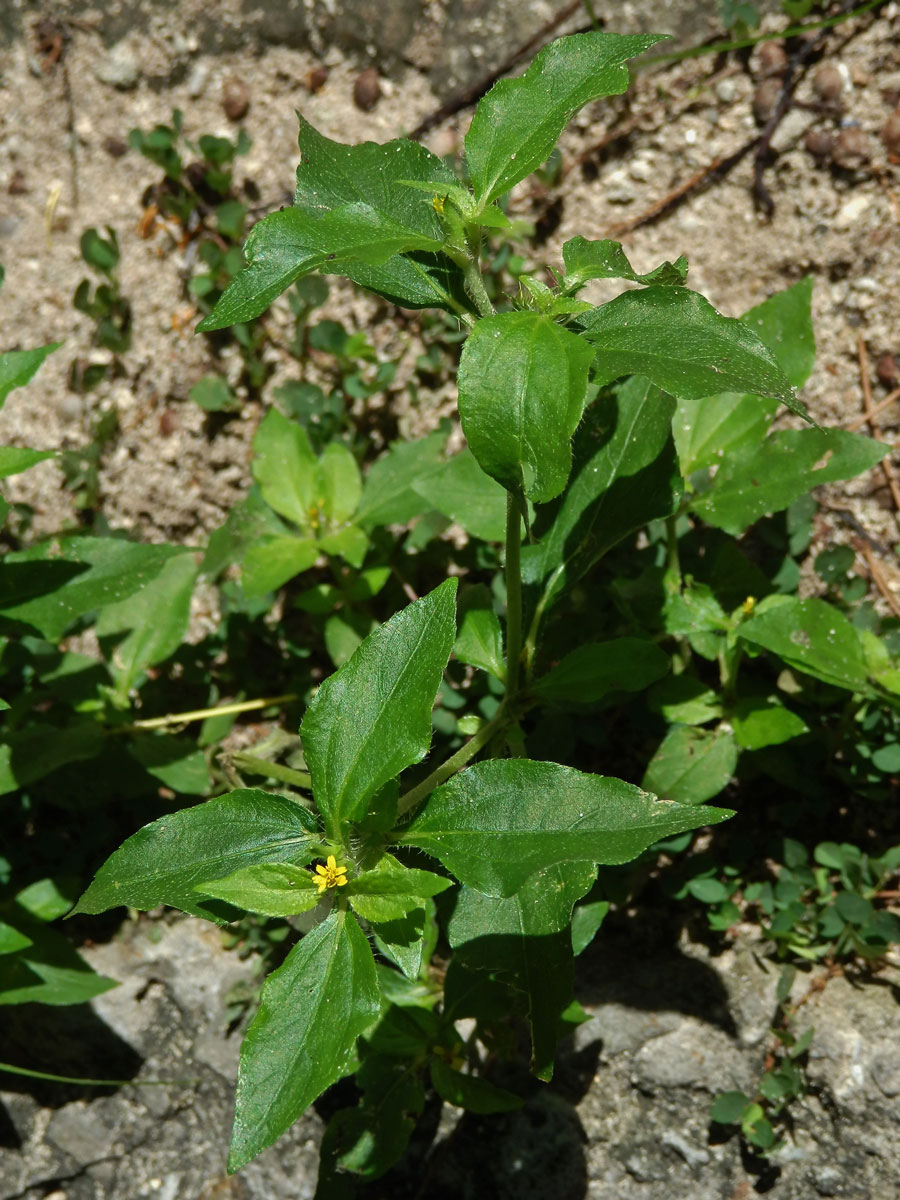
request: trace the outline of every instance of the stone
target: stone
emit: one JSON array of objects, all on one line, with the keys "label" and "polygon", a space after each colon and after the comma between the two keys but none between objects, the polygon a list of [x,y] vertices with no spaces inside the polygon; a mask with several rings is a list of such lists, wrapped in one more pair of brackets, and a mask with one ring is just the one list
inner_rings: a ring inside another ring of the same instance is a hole
[{"label": "stone", "polygon": [[238,122],[245,117],[249,109],[250,103],[249,90],[246,83],[240,76],[232,75],[224,80],[222,90],[222,107],[227,118],[233,122]]},{"label": "stone", "polygon": [[871,197],[862,193],[857,193],[842,205],[834,219],[834,227],[841,229],[850,228],[856,224],[871,205]]},{"label": "stone", "polygon": [[742,1062],[739,1050],[723,1032],[694,1019],[687,1019],[672,1031],[642,1046],[633,1057],[634,1082],[643,1090],[650,1092],[660,1089],[696,1087],[712,1092],[721,1090],[740,1089],[749,1083],[746,1064]]},{"label": "stone", "polygon": [[139,81],[141,72],[139,62],[125,43],[119,42],[111,48],[103,58],[95,65],[94,74],[99,81],[120,90],[129,90],[135,87]]},{"label": "stone", "polygon": [[353,91],[353,100],[356,107],[361,110],[368,112],[374,109],[382,93],[378,70],[373,67],[368,67],[360,73],[354,84]]}]

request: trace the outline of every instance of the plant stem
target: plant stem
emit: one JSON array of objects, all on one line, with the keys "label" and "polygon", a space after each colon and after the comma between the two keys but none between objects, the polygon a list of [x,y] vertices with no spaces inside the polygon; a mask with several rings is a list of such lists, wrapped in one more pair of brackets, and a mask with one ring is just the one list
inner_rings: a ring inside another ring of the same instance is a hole
[{"label": "plant stem", "polygon": [[163,728],[170,725],[184,724],[213,717],[237,714],[261,709],[277,704],[285,704],[298,698],[297,694],[284,694],[185,712],[168,714],[164,716],[138,720],[122,727],[122,732],[145,729]]},{"label": "plant stem", "polygon": [[506,633],[506,704],[508,707],[518,694],[522,648],[522,595],[521,572],[521,517],[516,498],[508,491],[507,499],[505,575],[506,585],[507,628]]},{"label": "plant stem", "polygon": [[494,310],[486,291],[481,273],[476,259],[472,256],[463,265],[465,286],[468,294],[477,308],[480,316],[484,317],[492,315]]},{"label": "plant stem", "polygon": [[398,817],[407,814],[420,803],[438,786],[464,767],[493,737],[509,723],[511,718],[505,701],[491,720],[487,722],[457,752],[438,767],[422,782],[400,797],[398,805]]}]

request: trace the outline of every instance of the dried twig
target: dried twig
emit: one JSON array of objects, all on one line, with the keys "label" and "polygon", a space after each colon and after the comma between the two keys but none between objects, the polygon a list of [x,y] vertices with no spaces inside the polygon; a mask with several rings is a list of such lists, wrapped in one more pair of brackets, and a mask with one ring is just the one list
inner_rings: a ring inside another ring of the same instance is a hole
[{"label": "dried twig", "polygon": [[[871,417],[877,416],[900,400],[900,388],[896,388],[871,409]],[[870,420],[870,413],[864,413],[846,424],[846,431],[854,432],[858,430]]]},{"label": "dried twig", "polygon": [[859,538],[853,538],[852,544],[855,551],[862,557],[865,562],[872,580],[895,616],[900,617],[900,599],[892,588],[883,568],[866,542]]},{"label": "dried twig", "polygon": [[[863,394],[866,420],[870,427],[872,434],[877,437],[879,430],[876,417],[868,371],[868,357],[865,342],[861,333],[858,333],[858,352],[861,383]],[[880,464],[893,500],[895,508],[894,514],[896,522],[900,525],[900,490],[890,457],[887,454]]]}]

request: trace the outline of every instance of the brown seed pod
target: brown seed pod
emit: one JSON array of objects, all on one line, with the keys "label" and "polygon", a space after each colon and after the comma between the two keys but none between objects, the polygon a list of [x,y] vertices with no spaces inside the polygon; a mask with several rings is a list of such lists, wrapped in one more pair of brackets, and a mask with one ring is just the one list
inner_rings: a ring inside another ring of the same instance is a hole
[{"label": "brown seed pod", "polygon": [[896,357],[891,352],[885,352],[879,358],[876,365],[876,375],[883,386],[889,389],[895,389],[900,381],[900,366]]},{"label": "brown seed pod", "polygon": [[834,63],[827,62],[820,64],[813,77],[812,84],[813,90],[820,99],[828,103],[834,103],[840,99],[844,85],[844,80],[841,71]]},{"label": "brown seed pod", "polygon": [[860,127],[851,126],[840,130],[835,139],[833,158],[837,165],[846,169],[853,169],[862,166],[870,158],[870,144],[868,135]]},{"label": "brown seed pod", "polygon": [[371,111],[377,103],[381,95],[380,81],[377,69],[373,67],[368,67],[358,76],[353,89],[353,98],[355,106],[364,111]]},{"label": "brown seed pod", "polygon": [[900,106],[889,115],[881,131],[881,138],[887,152],[892,156],[900,157]]},{"label": "brown seed pod", "polygon": [[327,81],[328,77],[328,70],[322,65],[317,65],[306,74],[304,81],[304,85],[306,89],[310,94],[314,94],[321,90]]},{"label": "brown seed pod", "polygon": [[753,57],[753,70],[756,77],[762,79],[783,75],[786,70],[788,61],[786,52],[782,43],[773,41],[760,44]]},{"label": "brown seed pod", "polygon": [[759,84],[754,93],[752,103],[754,117],[759,125],[765,125],[771,116],[780,98],[782,87],[781,80],[777,78],[768,78]]},{"label": "brown seed pod", "polygon": [[222,107],[228,119],[234,122],[242,120],[249,108],[249,91],[245,81],[236,74],[227,78],[223,83],[222,96]]},{"label": "brown seed pod", "polygon": [[805,149],[815,158],[819,160],[826,160],[832,156],[834,148],[834,139],[831,133],[824,129],[812,129],[807,132],[804,141]]}]

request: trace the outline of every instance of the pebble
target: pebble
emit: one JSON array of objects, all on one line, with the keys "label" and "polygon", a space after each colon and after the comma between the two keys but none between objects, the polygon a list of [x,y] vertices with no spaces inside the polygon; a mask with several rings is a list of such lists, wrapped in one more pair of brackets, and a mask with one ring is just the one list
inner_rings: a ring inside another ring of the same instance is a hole
[{"label": "pebble", "polygon": [[871,205],[871,198],[863,194],[857,194],[843,204],[833,221],[836,228],[850,228],[859,220]]},{"label": "pebble", "polygon": [[735,79],[731,78],[726,78],[718,81],[715,85],[714,90],[717,97],[722,103],[730,103],[736,98],[737,92],[737,83]]},{"label": "pebble", "polygon": [[370,67],[362,71],[355,82],[353,90],[353,100],[356,107],[363,111],[371,111],[376,105],[381,95],[381,89],[378,71],[375,67]]},{"label": "pebble", "polygon": [[834,139],[832,134],[824,129],[812,129],[807,132],[804,141],[805,148],[814,158],[823,160],[831,157],[834,149]]},{"label": "pebble", "polygon": [[752,105],[754,117],[759,125],[765,125],[771,116],[780,97],[782,88],[781,80],[777,78],[766,78],[757,87],[753,96]]},{"label": "pebble", "polygon": [[894,156],[900,157],[900,107],[896,107],[888,117],[881,131],[881,139],[888,153]]},{"label": "pebble", "polygon": [[613,171],[604,178],[604,197],[608,203],[617,204],[630,204],[635,200],[635,194],[628,174],[624,169],[620,168]]},{"label": "pebble", "polygon": [[21,195],[25,194],[29,191],[23,170],[17,168],[13,172],[9,182],[7,190],[10,195]]},{"label": "pebble", "polygon": [[760,44],[753,57],[754,74],[761,79],[783,75],[787,66],[787,55],[783,45],[779,42],[771,41]]},{"label": "pebble", "polygon": [[136,86],[140,77],[140,66],[137,60],[125,45],[120,42],[113,46],[94,68],[94,74],[99,81],[121,90],[128,90]]},{"label": "pebble", "polygon": [[870,145],[868,135],[860,127],[850,126],[839,131],[835,140],[833,155],[834,161],[843,168],[850,169],[863,165],[870,158]]},{"label": "pebble", "polygon": [[210,70],[209,65],[205,62],[201,60],[194,65],[189,75],[187,82],[187,89],[189,96],[193,99],[199,98],[203,93],[205,89],[209,78]]},{"label": "pebble", "polygon": [[328,79],[329,73],[326,67],[322,65],[317,65],[306,74],[304,81],[304,85],[306,89],[310,94],[314,94],[320,91],[324,86]]},{"label": "pebble", "polygon": [[628,169],[630,176],[635,180],[642,182],[649,181],[653,174],[653,168],[651,163],[645,158],[635,158],[630,163]]},{"label": "pebble", "polygon": [[829,102],[835,102],[840,98],[844,85],[844,80],[841,70],[833,63],[827,62],[820,65],[813,76],[812,84],[813,90],[820,99]]},{"label": "pebble", "polygon": [[225,79],[222,90],[222,106],[226,116],[231,121],[236,122],[242,120],[248,111],[250,103],[248,86],[240,76],[232,75]]},{"label": "pebble", "polygon": [[126,154],[128,149],[127,143],[121,138],[114,136],[107,136],[102,143],[104,151],[113,158],[120,158]]}]

